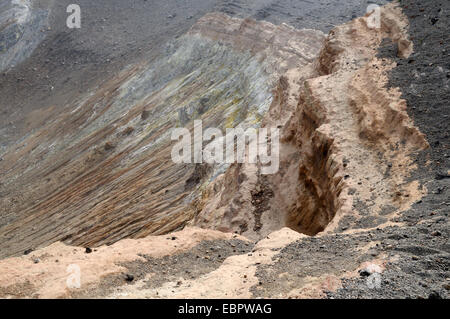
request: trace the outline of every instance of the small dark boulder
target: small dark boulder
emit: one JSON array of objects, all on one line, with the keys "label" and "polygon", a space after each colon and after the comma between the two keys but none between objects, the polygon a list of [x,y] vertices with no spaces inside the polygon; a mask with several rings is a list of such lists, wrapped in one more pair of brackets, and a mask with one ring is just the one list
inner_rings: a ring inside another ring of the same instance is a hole
[{"label": "small dark boulder", "polygon": [[428,299],[442,299],[442,298],[438,292],[434,291],[430,293],[428,297]]}]

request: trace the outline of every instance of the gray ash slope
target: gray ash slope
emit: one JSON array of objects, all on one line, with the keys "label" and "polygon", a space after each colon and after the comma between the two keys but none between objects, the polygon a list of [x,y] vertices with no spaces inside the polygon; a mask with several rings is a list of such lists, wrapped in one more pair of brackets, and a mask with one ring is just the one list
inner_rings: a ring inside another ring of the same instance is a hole
[{"label": "gray ash slope", "polygon": [[242,18],[251,17],[257,20],[264,20],[275,24],[286,23],[293,26],[298,29],[317,29],[327,33],[335,26],[347,22],[356,17],[364,15],[369,4],[376,4],[383,5],[390,1],[378,0],[369,1],[367,0],[351,0],[341,1],[319,0],[283,0],[279,1],[269,0],[226,0],[217,5],[217,10],[232,16],[237,16]]},{"label": "gray ash slope", "polygon": [[400,5],[410,21],[409,29],[411,38],[414,43],[414,53],[406,60],[396,58],[397,48],[387,43],[380,51],[379,55],[396,60],[398,66],[391,71],[389,86],[400,88],[408,105],[408,113],[414,122],[427,137],[431,148],[419,154],[416,160],[419,168],[412,178],[420,180],[428,189],[428,195],[416,204],[398,219],[407,225],[402,229],[390,228],[368,233],[372,239],[380,239],[382,244],[376,250],[388,251],[391,256],[399,255],[398,261],[390,264],[382,275],[381,289],[369,289],[365,283],[366,278],[362,277],[356,280],[348,280],[342,289],[335,293],[330,293],[330,298],[449,298],[450,280],[450,245],[448,241],[449,230],[448,215],[450,211],[450,180],[449,176],[450,164],[450,89],[450,46],[449,42],[450,22],[450,2],[443,0],[430,1],[402,0]]}]

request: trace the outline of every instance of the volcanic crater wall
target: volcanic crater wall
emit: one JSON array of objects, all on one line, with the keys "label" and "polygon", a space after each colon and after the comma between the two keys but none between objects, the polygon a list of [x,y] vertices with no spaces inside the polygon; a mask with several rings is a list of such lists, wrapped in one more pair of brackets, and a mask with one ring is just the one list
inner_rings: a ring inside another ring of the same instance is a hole
[{"label": "volcanic crater wall", "polygon": [[[405,210],[425,192],[416,182],[406,181],[414,165],[409,155],[428,146],[424,137],[413,125],[406,112],[398,90],[385,88],[386,76],[394,62],[376,57],[377,48],[385,37],[398,44],[400,56],[406,56],[413,48],[407,37],[407,23],[399,10],[393,4],[382,8],[381,29],[368,26],[368,17],[362,17],[334,29],[328,36],[317,30],[297,30],[285,24],[275,25],[248,19],[242,20],[213,12],[200,19],[187,34],[168,44],[163,57],[151,62],[129,67],[106,83],[80,98],[77,103],[65,106],[65,111],[55,118],[53,106],[32,115],[42,120],[42,125],[28,134],[22,141],[2,153],[0,185],[0,257],[14,255],[58,241],[83,246],[110,244],[124,238],[135,238],[168,233],[189,225],[237,233],[256,240],[286,226],[310,236],[322,232],[344,231],[353,225],[375,227],[391,222],[398,211]],[[203,119],[203,128],[254,127],[276,127],[282,129],[279,172],[272,175],[262,175],[260,166],[253,164],[214,165],[210,166],[194,164],[177,165],[172,162],[170,134],[174,127],[188,127],[192,132],[195,119]]]},{"label": "volcanic crater wall", "polygon": [[281,74],[293,66],[311,62],[318,52],[323,33],[313,30],[297,30],[286,25],[276,26],[269,23],[250,20],[234,19],[222,14],[209,14],[198,21],[189,33],[169,43],[162,57],[152,62],[129,67],[103,85],[83,96],[74,104],[66,105],[56,118],[54,106],[30,115],[30,122],[40,118],[42,122],[19,142],[2,152],[0,187],[1,200],[0,211],[1,257],[13,255],[58,241],[74,245],[93,246],[112,243],[127,237],[142,237],[152,234],[163,234],[182,228],[196,216],[196,196],[212,178],[228,168],[219,163],[210,170],[194,164],[177,165],[170,159],[173,143],[170,139],[172,128],[185,127],[193,130],[193,120],[202,119],[204,128],[217,127],[223,130],[229,127],[257,127],[273,102],[273,91]]}]

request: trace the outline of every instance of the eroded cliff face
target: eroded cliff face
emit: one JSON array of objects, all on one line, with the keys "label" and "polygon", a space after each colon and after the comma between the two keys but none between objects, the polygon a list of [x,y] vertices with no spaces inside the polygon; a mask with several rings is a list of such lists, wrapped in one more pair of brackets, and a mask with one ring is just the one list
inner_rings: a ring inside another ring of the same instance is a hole
[{"label": "eroded cliff face", "polygon": [[366,219],[372,228],[388,222],[400,211],[404,210],[421,197],[417,182],[407,182],[407,177],[414,167],[409,154],[425,149],[428,145],[423,135],[413,125],[406,112],[406,102],[400,98],[401,93],[396,89],[386,89],[387,73],[394,66],[391,61],[377,58],[377,50],[382,40],[386,38],[398,43],[398,47],[403,49],[398,55],[407,55],[412,46],[407,37],[405,19],[396,7],[389,5],[382,8],[380,29],[372,28],[367,17],[361,18],[333,30],[328,37],[316,65],[318,71],[322,76],[306,81],[296,113],[289,124],[286,138],[299,146],[302,156],[299,172],[299,196],[288,216],[288,224],[299,231],[312,235],[324,230],[332,220],[334,225],[328,227],[326,231],[334,231],[340,218]]},{"label": "eroded cliff face", "polygon": [[[409,177],[415,166],[411,155],[428,147],[427,141],[408,116],[399,89],[387,89],[387,75],[396,64],[391,60],[377,57],[378,48],[386,37],[398,45],[400,57],[408,57],[413,48],[407,32],[408,22],[399,8],[391,4],[382,8],[380,28],[372,28],[367,15],[335,28],[326,38],[320,31],[296,30],[288,26],[230,18],[221,14],[210,14],[201,19],[187,34],[168,46],[166,57],[148,64],[132,67],[84,98],[71,113],[52,120],[41,114],[45,125],[36,129],[19,145],[3,154],[1,183],[2,201],[1,253],[3,257],[60,241],[72,245],[98,247],[92,253],[57,243],[24,256],[0,260],[0,268],[9,274],[0,277],[0,296],[65,297],[227,298],[232,297],[320,297],[341,287],[344,279],[353,278],[370,263],[383,271],[392,258],[386,253],[369,253],[381,243],[368,232],[401,225],[396,218],[425,194],[427,190]],[[192,127],[192,120],[202,118],[205,127],[277,127],[281,129],[280,168],[277,174],[263,175],[258,164],[206,165],[175,165],[170,158],[170,129],[179,126]],[[68,264],[77,264],[85,272],[82,289],[67,289],[65,272]],[[123,279],[124,273],[138,274],[132,284]],[[186,226],[181,232],[169,233]]]},{"label": "eroded cliff face", "polygon": [[284,226],[308,235],[315,235],[320,232],[337,230],[340,219],[362,219],[367,226],[374,227],[390,222],[396,213],[407,208],[424,193],[416,182],[407,182],[408,173],[415,167],[408,155],[428,147],[425,138],[412,123],[406,112],[406,102],[400,98],[399,89],[386,89],[387,73],[394,65],[391,61],[377,58],[377,50],[384,38],[399,44],[399,55],[406,56],[412,51],[412,45],[407,36],[407,23],[398,8],[388,4],[381,12],[380,28],[371,27],[370,16],[360,18],[334,29],[327,38],[317,59],[310,63],[292,68],[280,77],[271,108],[262,121],[264,126],[283,127],[280,172],[273,176],[261,176],[258,166],[252,165],[236,166],[206,191],[204,207],[193,223],[205,227],[238,232],[256,239]]}]

